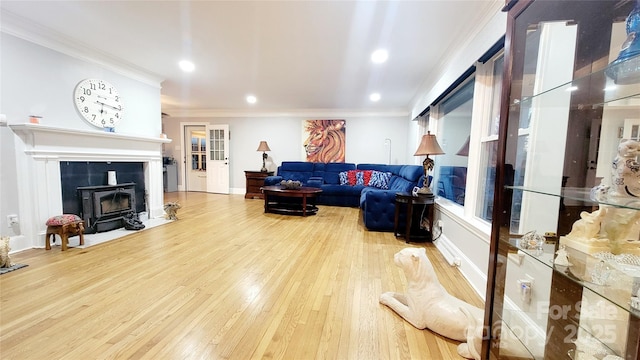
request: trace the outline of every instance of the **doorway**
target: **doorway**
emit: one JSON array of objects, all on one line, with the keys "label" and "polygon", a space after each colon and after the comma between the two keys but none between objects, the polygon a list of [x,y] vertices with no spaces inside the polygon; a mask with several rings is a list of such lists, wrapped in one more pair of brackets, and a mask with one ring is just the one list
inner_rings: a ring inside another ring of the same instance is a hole
[{"label": "doorway", "polygon": [[229,172],[230,167],[229,158],[229,124],[214,125],[206,123],[181,123],[182,147],[184,156],[183,161],[184,191],[190,191],[229,194]]}]

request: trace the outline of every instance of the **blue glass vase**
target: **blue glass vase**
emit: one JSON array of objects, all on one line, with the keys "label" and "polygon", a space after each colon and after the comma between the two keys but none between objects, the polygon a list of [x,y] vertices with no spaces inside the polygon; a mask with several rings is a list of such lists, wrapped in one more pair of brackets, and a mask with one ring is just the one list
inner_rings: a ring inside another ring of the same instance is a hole
[{"label": "blue glass vase", "polygon": [[616,84],[632,84],[640,82],[640,0],[636,0],[636,4],[634,8],[628,16],[626,20],[626,28],[627,38],[623,44],[620,52],[616,60],[611,63],[605,72],[607,76],[613,79]]}]

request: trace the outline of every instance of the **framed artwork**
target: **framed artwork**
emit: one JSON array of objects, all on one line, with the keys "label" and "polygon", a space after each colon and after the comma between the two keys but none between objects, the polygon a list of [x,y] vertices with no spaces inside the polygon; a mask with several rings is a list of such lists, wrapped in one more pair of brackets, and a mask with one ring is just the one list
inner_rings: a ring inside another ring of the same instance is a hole
[{"label": "framed artwork", "polygon": [[337,162],[345,163],[346,120],[303,120],[303,127],[302,135],[303,143],[303,158],[308,162],[322,162],[324,163]]}]

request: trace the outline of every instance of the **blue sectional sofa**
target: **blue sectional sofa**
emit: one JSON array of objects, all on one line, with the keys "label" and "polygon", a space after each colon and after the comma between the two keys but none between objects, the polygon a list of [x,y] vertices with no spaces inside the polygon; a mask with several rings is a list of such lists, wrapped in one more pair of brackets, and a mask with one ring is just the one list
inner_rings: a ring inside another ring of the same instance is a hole
[{"label": "blue sectional sofa", "polygon": [[[367,229],[379,231],[393,231],[395,212],[395,193],[400,192],[411,192],[414,187],[422,186],[423,176],[423,168],[419,165],[399,165],[336,163],[318,163],[291,161],[284,162],[278,167],[276,175],[265,178],[265,185],[277,185],[283,180],[294,180],[301,181],[306,186],[321,188],[323,191],[317,199],[317,203],[323,205],[360,207],[363,215],[363,222]],[[345,184],[344,172],[360,173],[357,183],[353,185]],[[362,183],[369,179],[368,187]],[[370,178],[361,174],[369,174]],[[379,177],[380,173],[387,174]],[[379,173],[372,175],[374,171]]]}]

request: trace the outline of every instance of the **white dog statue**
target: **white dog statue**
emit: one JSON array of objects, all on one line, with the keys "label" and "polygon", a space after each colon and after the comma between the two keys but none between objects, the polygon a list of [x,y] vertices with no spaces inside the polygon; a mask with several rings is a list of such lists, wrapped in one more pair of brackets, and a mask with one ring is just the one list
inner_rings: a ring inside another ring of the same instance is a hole
[{"label": "white dog statue", "polygon": [[380,297],[380,303],[386,305],[418,329],[429,329],[443,336],[462,342],[457,349],[458,353],[466,358],[479,360],[481,351],[483,316],[484,310],[469,304],[449,294],[440,283],[430,261],[427,259],[425,248],[405,248],[394,255],[394,263],[403,269],[408,283],[408,289],[406,294],[391,292],[385,292]]}]

